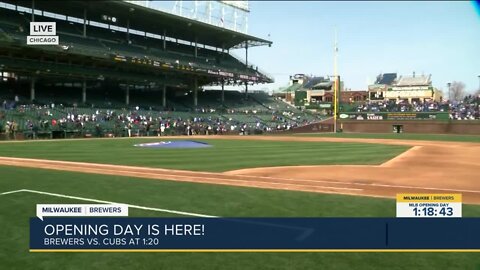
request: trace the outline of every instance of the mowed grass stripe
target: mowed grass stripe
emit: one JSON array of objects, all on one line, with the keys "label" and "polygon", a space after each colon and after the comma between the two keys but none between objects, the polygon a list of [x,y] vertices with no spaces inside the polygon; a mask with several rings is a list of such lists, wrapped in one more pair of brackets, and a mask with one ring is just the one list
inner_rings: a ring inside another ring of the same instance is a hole
[{"label": "mowed grass stripe", "polygon": [[154,139],[104,140],[65,141],[56,141],[37,143],[0,144],[0,155],[5,156],[101,163],[121,165],[128,165],[217,172],[247,168],[295,165],[380,164],[400,154],[410,147],[404,146],[352,143],[310,142],[247,141],[237,140],[213,140],[203,139],[198,141],[210,143],[214,147],[198,149],[156,149],[133,147],[137,143],[167,140],[163,138]]}]

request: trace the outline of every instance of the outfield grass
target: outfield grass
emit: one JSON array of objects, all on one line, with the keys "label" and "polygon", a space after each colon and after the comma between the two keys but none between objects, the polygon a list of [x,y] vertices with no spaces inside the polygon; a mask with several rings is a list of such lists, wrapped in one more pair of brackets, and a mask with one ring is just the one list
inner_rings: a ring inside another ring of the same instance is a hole
[{"label": "outfield grass", "polygon": [[350,138],[358,138],[381,139],[390,139],[413,140],[443,141],[468,142],[480,142],[480,135],[457,135],[429,134],[413,134],[403,133],[399,134],[389,133],[382,133],[378,134],[374,133],[335,133],[337,134],[329,133],[302,133],[298,134],[293,134],[297,136],[320,137],[327,137]]},{"label": "outfield grass", "polygon": [[[184,254],[174,253],[167,254],[159,253],[28,253],[28,218],[35,216],[35,203],[83,203],[78,201],[27,193],[16,193],[0,196],[0,269],[7,269],[185,269],[361,269],[480,269],[480,255],[471,253],[269,253],[188,253]],[[362,197],[260,189],[153,180],[115,176],[96,175],[35,169],[28,169],[0,166],[0,192],[22,189],[29,189],[104,200],[220,216],[251,217],[269,216],[286,217],[304,216],[319,217],[393,217],[395,213],[395,201],[388,199],[377,199]],[[463,215],[467,217],[480,217],[480,206],[464,205]],[[166,216],[162,213],[131,209],[130,215],[143,217]]]},{"label": "outfield grass", "polygon": [[303,165],[359,164],[380,164],[394,157],[408,149],[408,146],[383,145],[379,144],[317,142],[248,141],[244,140],[211,140],[203,139],[198,141],[206,142],[214,146],[207,148],[188,149],[142,148],[132,146],[137,143],[171,140],[163,138],[153,139],[121,139],[42,141],[30,141],[15,143],[0,143],[0,156],[36,158],[59,160],[142,166],[217,172],[256,167]]}]

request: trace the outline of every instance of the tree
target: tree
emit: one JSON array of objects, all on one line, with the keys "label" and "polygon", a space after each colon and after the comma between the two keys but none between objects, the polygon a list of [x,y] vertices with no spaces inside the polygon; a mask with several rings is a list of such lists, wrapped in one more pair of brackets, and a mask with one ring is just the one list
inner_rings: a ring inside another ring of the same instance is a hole
[{"label": "tree", "polygon": [[474,96],[475,94],[475,97],[480,97],[480,89],[479,89],[475,92]]},{"label": "tree", "polygon": [[443,100],[441,101],[445,100],[445,98],[444,93],[442,89],[435,89],[434,92],[434,97]]},{"label": "tree", "polygon": [[455,82],[452,82],[450,87],[449,90],[449,99],[451,100],[460,101],[464,98],[465,94],[465,84],[461,82],[453,81]]}]

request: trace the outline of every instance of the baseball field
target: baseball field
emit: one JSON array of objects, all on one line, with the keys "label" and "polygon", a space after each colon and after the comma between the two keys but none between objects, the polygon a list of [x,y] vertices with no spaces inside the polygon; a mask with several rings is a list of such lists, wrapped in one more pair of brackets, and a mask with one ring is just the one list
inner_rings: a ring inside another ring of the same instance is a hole
[{"label": "baseball field", "polygon": [[[395,193],[463,193],[463,217],[480,217],[480,136],[418,137],[400,137],[392,138],[387,135],[342,135],[333,136],[211,136],[35,141],[0,142],[0,269],[283,269],[480,269],[480,256],[476,253],[247,253],[29,253],[29,218],[35,216],[35,203],[107,203],[112,202],[130,204],[130,216],[156,217],[160,216],[283,217],[395,217]],[[193,149],[147,148],[133,146],[140,143],[185,141],[191,139],[211,146]]]}]

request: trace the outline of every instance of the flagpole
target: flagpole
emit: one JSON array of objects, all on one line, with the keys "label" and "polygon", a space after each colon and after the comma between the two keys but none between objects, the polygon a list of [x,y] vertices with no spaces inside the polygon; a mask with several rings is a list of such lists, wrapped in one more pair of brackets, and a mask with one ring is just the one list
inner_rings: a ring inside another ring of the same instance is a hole
[{"label": "flagpole", "polygon": [[334,96],[333,100],[334,112],[334,131],[332,132],[336,133],[337,131],[337,91],[338,85],[337,78],[338,80],[337,69],[337,54],[338,50],[337,37],[337,30],[335,26],[335,31],[334,50]]}]

